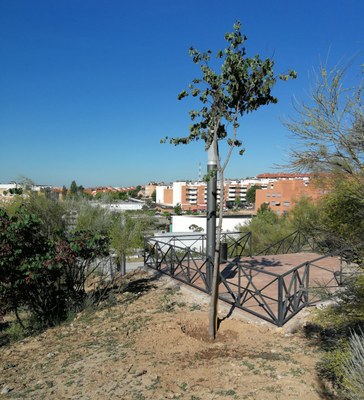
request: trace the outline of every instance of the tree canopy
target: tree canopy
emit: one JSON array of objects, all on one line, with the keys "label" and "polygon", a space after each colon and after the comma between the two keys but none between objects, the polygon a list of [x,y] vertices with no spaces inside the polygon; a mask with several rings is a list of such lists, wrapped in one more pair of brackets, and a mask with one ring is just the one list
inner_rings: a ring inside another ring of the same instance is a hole
[{"label": "tree canopy", "polygon": [[261,186],[257,185],[253,185],[247,190],[246,195],[246,199],[247,203],[254,204],[255,204],[256,198],[256,190],[261,188]]},{"label": "tree canopy", "polygon": [[350,87],[345,85],[345,74],[348,68],[339,66],[329,71],[325,66],[321,66],[308,101],[296,103],[296,117],[286,122],[286,127],[292,132],[292,136],[295,142],[290,154],[290,166],[298,170],[325,171],[336,173],[340,172],[352,175],[364,173],[364,125],[363,102],[363,88],[364,68],[362,66],[361,77],[355,85]]}]

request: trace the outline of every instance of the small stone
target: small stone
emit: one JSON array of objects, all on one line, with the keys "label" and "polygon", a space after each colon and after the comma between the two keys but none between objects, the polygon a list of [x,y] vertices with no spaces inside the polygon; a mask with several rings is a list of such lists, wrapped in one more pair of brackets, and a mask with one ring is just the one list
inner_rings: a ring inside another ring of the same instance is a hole
[{"label": "small stone", "polygon": [[147,373],[147,370],[143,369],[145,370],[137,370],[134,375],[136,377],[141,376]]},{"label": "small stone", "polygon": [[11,388],[5,385],[2,389],[0,393],[1,394],[6,394],[13,390],[13,388]]},{"label": "small stone", "polygon": [[55,355],[55,353],[51,352],[47,354],[46,357],[49,358],[53,358]]}]

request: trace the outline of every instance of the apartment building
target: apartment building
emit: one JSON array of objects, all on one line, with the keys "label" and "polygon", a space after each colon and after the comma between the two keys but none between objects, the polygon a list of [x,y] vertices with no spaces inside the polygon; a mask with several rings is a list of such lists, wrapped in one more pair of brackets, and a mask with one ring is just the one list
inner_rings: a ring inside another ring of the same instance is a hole
[{"label": "apartment building", "polygon": [[291,177],[288,179],[282,179],[270,182],[266,189],[258,189],[256,192],[256,198],[255,209],[258,210],[264,202],[277,214],[282,215],[286,213],[303,197],[308,197],[315,201],[325,194],[327,191],[319,188],[312,184],[312,182],[307,175],[303,176],[299,176],[295,179]]},{"label": "apartment building", "polygon": [[[207,206],[207,183],[200,181],[195,182],[183,181],[176,181],[169,185],[160,185],[156,187],[156,202],[166,206],[173,207],[180,203],[183,210],[205,210]],[[244,180],[226,180],[224,184],[224,205],[229,203],[234,203],[238,201],[245,203],[246,193],[250,186],[257,184],[267,187],[270,180],[264,179],[259,180],[254,178],[250,179]],[[218,183],[217,194],[217,201],[220,202],[220,188]]]},{"label": "apartment building", "polygon": [[[230,180],[232,179],[225,180],[224,185],[224,206],[235,204],[240,201],[243,205],[246,201],[246,194],[249,188],[254,185],[259,185],[261,189],[257,190],[256,201],[256,210],[260,207],[262,203],[267,203],[278,214],[283,214],[289,210],[294,204],[298,200],[303,196],[308,196],[315,200],[323,195],[323,191],[314,187],[311,183],[312,174],[274,173],[263,173],[253,178]],[[194,182],[190,181],[176,181],[168,185],[160,185],[156,186],[156,203],[170,207],[174,207],[179,203],[183,210],[205,210],[207,207],[207,186],[206,182],[198,181]],[[220,202],[220,189],[218,183],[217,194],[217,201]]]}]

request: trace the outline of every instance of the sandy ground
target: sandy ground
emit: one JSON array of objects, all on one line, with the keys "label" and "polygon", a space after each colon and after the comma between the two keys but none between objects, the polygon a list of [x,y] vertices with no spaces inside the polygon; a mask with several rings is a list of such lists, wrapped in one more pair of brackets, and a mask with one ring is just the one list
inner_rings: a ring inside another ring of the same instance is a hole
[{"label": "sandy ground", "polygon": [[[190,400],[235,399],[290,399],[311,400],[325,398],[314,367],[321,354],[299,333],[293,335],[267,324],[257,323],[244,318],[236,312],[222,322],[216,340],[210,341],[207,334],[208,300],[204,295],[180,287],[168,278],[160,278],[137,270],[128,275],[126,289],[114,297],[114,305],[92,312],[82,312],[70,323],[51,329],[40,335],[0,348],[0,399],[154,399],[186,399]],[[226,315],[227,309],[222,307],[221,316]]]}]

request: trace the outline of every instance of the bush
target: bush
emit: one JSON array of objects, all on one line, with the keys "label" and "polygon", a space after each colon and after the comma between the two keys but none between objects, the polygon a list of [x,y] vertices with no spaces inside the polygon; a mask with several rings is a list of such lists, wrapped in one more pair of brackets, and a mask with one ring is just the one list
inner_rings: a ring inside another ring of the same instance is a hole
[{"label": "bush", "polygon": [[330,351],[324,354],[321,360],[317,363],[316,368],[319,377],[327,380],[332,383],[333,387],[337,388],[341,388],[343,383],[344,375],[343,366],[344,362],[348,356],[349,352],[348,347],[348,343],[345,339],[338,342],[336,347]]},{"label": "bush", "polygon": [[240,231],[244,234],[248,232],[252,232],[252,253],[257,254],[264,250],[269,246],[275,244],[295,231],[295,228],[289,218],[285,216],[279,216],[268,208],[261,208],[253,219],[249,225],[241,227]]},{"label": "bush", "polygon": [[85,231],[76,232],[68,237],[58,235],[51,240],[47,234],[40,219],[34,214],[30,213],[23,204],[13,216],[9,216],[4,210],[0,209],[0,303],[5,312],[13,311],[20,325],[24,327],[19,311],[23,309],[30,312],[34,324],[42,328],[54,325],[67,318],[69,311],[81,309],[86,296],[85,286],[87,277],[90,272],[90,266],[97,258],[107,256],[109,249],[108,238],[100,234],[95,234]]},{"label": "bush", "polygon": [[[320,377],[327,380],[346,397],[352,400],[364,399],[364,337],[362,331],[364,324],[364,275],[360,274],[349,281],[341,293],[337,296],[336,303],[324,309],[319,309],[314,312],[313,317],[313,321],[316,327],[316,337],[319,337],[321,347],[325,350],[325,354],[317,365],[317,371]],[[350,336],[351,332],[360,331],[360,335],[355,333]]]},{"label": "bush", "polygon": [[362,330],[360,329],[360,334],[354,332],[349,340],[349,349],[347,357],[343,360],[343,384],[347,397],[351,400],[360,400],[364,399],[364,335]]}]

